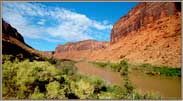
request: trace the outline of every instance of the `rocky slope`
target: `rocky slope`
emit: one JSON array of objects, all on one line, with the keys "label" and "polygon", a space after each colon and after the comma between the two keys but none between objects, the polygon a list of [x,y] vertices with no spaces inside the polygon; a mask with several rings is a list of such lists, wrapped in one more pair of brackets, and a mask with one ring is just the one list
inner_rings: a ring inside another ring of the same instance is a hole
[{"label": "rocky slope", "polygon": [[2,31],[4,36],[5,34],[17,39],[18,40],[23,43],[25,44],[23,37],[19,34],[21,33],[18,33],[16,29],[11,26],[11,25],[7,23],[3,20],[2,21]]},{"label": "rocky slope", "polygon": [[7,23],[3,20],[2,21],[2,54],[7,54],[15,56],[21,59],[27,58],[32,59],[42,60],[49,59],[51,56],[45,52],[43,52],[36,50],[32,48],[24,42],[24,40],[20,33],[18,33],[18,31],[9,24]]},{"label": "rocky slope", "polygon": [[115,24],[111,32],[111,38],[110,45],[104,49],[79,51],[75,49],[72,51],[65,49],[58,51],[58,46],[56,50],[58,52],[54,56],[57,58],[67,58],[75,60],[101,61],[111,61],[116,62],[122,59],[127,59],[131,62],[136,63],[148,63],[160,65],[165,65],[177,67],[181,67],[181,22],[180,3],[164,2],[159,3],[155,3],[151,2],[152,3],[140,3],[135,7],[125,16],[120,19]]}]

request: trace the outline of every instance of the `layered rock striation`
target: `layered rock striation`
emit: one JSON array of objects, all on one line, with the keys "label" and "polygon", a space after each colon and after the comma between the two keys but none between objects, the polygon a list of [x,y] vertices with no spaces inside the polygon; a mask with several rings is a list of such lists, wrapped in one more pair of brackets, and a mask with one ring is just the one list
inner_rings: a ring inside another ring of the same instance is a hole
[{"label": "layered rock striation", "polygon": [[181,10],[181,3],[163,2],[143,2],[141,3],[140,3],[118,21],[117,21],[113,27],[112,31],[111,32],[111,43],[115,43],[116,42],[123,37],[124,37],[129,33],[133,31],[136,31],[142,27],[146,26],[146,25],[164,17],[172,15]]},{"label": "layered rock striation", "polygon": [[91,50],[105,49],[108,45],[108,42],[102,42],[94,40],[83,40],[85,41],[80,41],[76,43],[72,43],[70,42],[64,45],[58,45],[56,48],[55,53],[65,52],[76,51]]},{"label": "layered rock striation", "polygon": [[106,45],[106,48],[97,48],[97,50],[91,48],[91,42],[86,44],[72,43],[65,45],[61,45],[57,47],[54,56],[58,58],[64,58],[76,60],[95,61],[110,61],[115,62],[119,61],[123,59],[127,59],[131,62],[136,63],[149,63],[157,65],[166,65],[180,68],[181,64],[181,7],[181,3],[167,2],[146,2],[144,3],[140,3],[115,23],[111,32],[111,37],[110,44]]},{"label": "layered rock striation", "polygon": [[94,40],[83,40],[85,41],[81,41],[74,43],[72,43],[70,42],[64,45],[58,45],[55,50],[54,55],[54,57],[59,58],[65,59],[80,60],[86,60],[92,52],[100,50],[103,50],[107,48],[109,44],[109,42],[102,42]]}]

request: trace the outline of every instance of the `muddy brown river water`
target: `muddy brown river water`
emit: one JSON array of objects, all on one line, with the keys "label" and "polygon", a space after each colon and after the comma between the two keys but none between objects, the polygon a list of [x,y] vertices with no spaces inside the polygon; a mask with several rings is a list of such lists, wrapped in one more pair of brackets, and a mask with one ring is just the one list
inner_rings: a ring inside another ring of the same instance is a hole
[{"label": "muddy brown river water", "polygon": [[[170,77],[157,75],[153,76],[148,75],[141,72],[137,70],[134,70],[130,72],[129,76],[130,80],[135,86],[138,91],[145,92],[153,92],[157,93],[164,99],[174,99],[181,98],[181,78],[179,77]],[[121,86],[123,82],[123,80],[121,76],[120,77],[120,73],[114,72],[113,71],[102,68],[99,68],[92,64],[87,62],[80,62],[76,63],[76,67],[77,67],[79,72],[82,74],[86,75],[90,75],[97,76],[103,79],[109,84],[113,84]]]},{"label": "muddy brown river water", "polygon": [[171,77],[156,75],[154,76],[148,75],[139,71],[132,71],[132,73],[130,73],[129,77],[131,81],[136,87],[139,91],[148,92],[154,92],[159,94],[162,98],[169,99],[175,99],[179,98],[180,100],[181,96],[181,78],[179,77]]}]

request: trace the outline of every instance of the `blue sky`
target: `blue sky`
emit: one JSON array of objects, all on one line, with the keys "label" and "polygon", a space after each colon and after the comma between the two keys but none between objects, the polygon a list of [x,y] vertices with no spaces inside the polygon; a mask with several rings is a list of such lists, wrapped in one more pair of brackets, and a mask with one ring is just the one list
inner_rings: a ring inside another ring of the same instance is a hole
[{"label": "blue sky", "polygon": [[110,41],[110,35],[113,24],[132,9],[132,8],[139,3],[133,2],[77,2],[22,2],[3,2],[2,7],[2,13],[3,19],[17,29],[20,34],[24,37],[25,42],[34,48],[39,50],[46,51],[51,51],[55,50],[56,46],[59,44],[65,44],[68,42],[75,42],[88,39],[92,39],[102,41]]}]

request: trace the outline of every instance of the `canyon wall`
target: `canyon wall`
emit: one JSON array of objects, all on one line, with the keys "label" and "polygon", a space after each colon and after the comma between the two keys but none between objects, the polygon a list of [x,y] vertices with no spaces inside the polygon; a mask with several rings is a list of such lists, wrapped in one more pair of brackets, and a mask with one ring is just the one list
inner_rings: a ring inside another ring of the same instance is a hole
[{"label": "canyon wall", "polygon": [[50,58],[51,56],[51,55],[45,52],[39,51],[34,49],[24,42],[24,39],[22,35],[14,28],[9,24],[3,20],[2,21],[2,54],[12,55],[20,59],[30,58],[28,59],[32,60],[36,59],[37,60],[45,60]]},{"label": "canyon wall", "polygon": [[124,16],[119,20],[115,23],[111,32],[111,43],[115,43],[116,42],[123,37],[124,37],[129,33],[133,31],[135,31],[146,25],[155,21],[161,18],[172,15],[181,10],[181,3],[162,2],[143,2],[141,3],[140,3]]},{"label": "canyon wall", "polygon": [[125,37],[121,37],[118,41],[112,44],[107,48],[101,52],[97,54],[93,55],[92,59],[91,57],[90,57],[92,61],[119,61],[125,59],[129,60],[129,62],[134,63],[148,63],[156,65],[163,65],[177,67],[181,68],[181,55],[182,57],[181,50],[181,14],[182,13],[178,12],[175,14],[170,16],[164,17],[153,22],[144,27],[142,27],[136,31],[129,32]]},{"label": "canyon wall", "polygon": [[19,34],[15,28],[14,28],[9,24],[3,20],[2,21],[2,30],[3,34],[9,35],[10,36],[14,38],[15,38],[23,43],[25,43],[23,38],[20,34],[20,32]]},{"label": "canyon wall", "polygon": [[115,23],[111,32],[111,37],[110,44],[108,43],[104,49],[103,46],[99,46],[100,48],[90,50],[92,45],[91,42],[84,44],[80,44],[83,42],[74,43],[70,43],[65,45],[61,45],[56,48],[54,56],[57,58],[72,59],[72,60],[95,61],[104,61],[119,62],[120,60],[127,59],[131,63],[148,63],[156,65],[163,65],[181,68],[181,3],[165,2],[158,3],[156,2],[147,2],[145,3],[140,3]]}]

